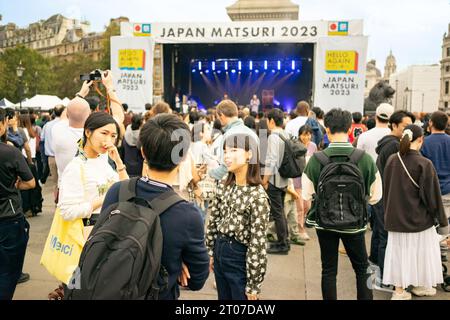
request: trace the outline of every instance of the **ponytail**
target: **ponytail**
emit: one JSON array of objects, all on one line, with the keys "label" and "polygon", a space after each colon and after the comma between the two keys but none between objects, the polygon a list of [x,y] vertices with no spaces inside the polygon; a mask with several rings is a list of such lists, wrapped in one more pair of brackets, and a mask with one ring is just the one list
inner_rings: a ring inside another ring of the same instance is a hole
[{"label": "ponytail", "polygon": [[411,144],[411,140],[409,136],[407,134],[403,136],[400,142],[400,150],[399,150],[401,155],[404,156],[410,149]]},{"label": "ponytail", "polygon": [[404,129],[400,143],[400,154],[403,156],[409,151],[411,147],[411,143],[418,139],[418,138],[423,136],[423,132],[422,128],[416,125],[412,124],[413,125],[409,125]]}]

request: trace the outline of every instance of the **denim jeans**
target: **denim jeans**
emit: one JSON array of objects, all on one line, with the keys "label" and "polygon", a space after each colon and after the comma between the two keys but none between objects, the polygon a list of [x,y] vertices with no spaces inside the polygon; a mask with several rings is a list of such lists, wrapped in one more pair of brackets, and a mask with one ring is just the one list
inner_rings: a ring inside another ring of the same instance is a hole
[{"label": "denim jeans", "polygon": [[369,267],[367,254],[366,250],[364,232],[353,234],[345,234],[322,230],[317,230],[321,253],[322,269],[322,279],[321,283],[323,300],[337,300],[337,295],[336,280],[338,268],[338,256],[339,240],[342,240],[346,251],[356,275],[357,289],[357,300],[373,300],[373,294],[370,288],[371,282],[370,280],[371,274],[367,267]]},{"label": "denim jeans", "polygon": [[218,295],[218,300],[246,300],[245,288],[247,283],[246,266],[246,261],[247,247],[232,238],[219,234],[216,240],[214,248],[214,272]]},{"label": "denim jeans", "polygon": [[384,263],[386,249],[387,245],[388,233],[385,229],[384,220],[384,209],[383,202],[381,199],[377,204],[373,206],[374,219],[372,240],[375,236],[377,240],[376,245],[372,243],[371,248],[371,256],[376,255],[377,260],[376,262],[380,269],[381,276],[383,275]]},{"label": "denim jeans", "polygon": [[12,300],[16,286],[21,274],[27,245],[29,237],[29,223],[22,217],[9,221],[0,221],[0,300]]},{"label": "denim jeans", "polygon": [[267,191],[268,196],[270,200],[270,214],[275,224],[277,234],[277,238],[280,245],[284,246],[289,244],[288,235],[288,229],[287,220],[284,211],[284,202],[286,191],[282,189],[276,187],[269,183]]}]

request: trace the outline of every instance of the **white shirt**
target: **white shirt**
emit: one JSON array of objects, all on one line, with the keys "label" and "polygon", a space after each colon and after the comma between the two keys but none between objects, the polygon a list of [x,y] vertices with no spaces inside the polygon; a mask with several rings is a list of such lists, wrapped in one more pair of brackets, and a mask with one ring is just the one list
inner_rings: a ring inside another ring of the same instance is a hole
[{"label": "white shirt", "polygon": [[[25,128],[23,128],[23,132],[24,131],[27,138],[31,153],[31,158],[34,159],[36,158],[36,138],[30,138],[30,136],[27,129]],[[24,147],[22,150],[22,154],[25,156],[23,157],[27,157],[26,152]]]},{"label": "white shirt", "polygon": [[67,165],[62,175],[60,186],[59,201],[58,205],[61,214],[64,220],[71,221],[81,218],[88,218],[94,213],[100,213],[101,207],[94,211],[92,209],[92,203],[99,197],[103,196],[108,190],[111,185],[119,180],[119,175],[112,168],[109,164],[105,163],[104,157],[100,157],[93,159],[84,160],[80,157],[76,157]]},{"label": "white shirt", "polygon": [[83,132],[83,128],[76,128],[70,127],[68,121],[63,120],[55,124],[52,128],[52,134],[51,147],[53,151],[58,172],[58,185],[60,184],[62,175],[65,169],[68,164],[75,156],[77,152],[78,146],[77,142],[82,138]]},{"label": "white shirt", "polygon": [[298,137],[298,133],[300,128],[304,125],[305,125],[308,119],[308,117],[300,116],[290,121],[286,124],[285,131],[292,137]]},{"label": "white shirt", "polygon": [[59,117],[45,124],[41,133],[41,138],[44,142],[45,151],[45,155],[50,156],[54,156],[54,154],[52,148],[52,137],[53,139],[52,132],[52,127],[60,121],[62,120]]},{"label": "white shirt", "polygon": [[386,135],[390,134],[391,130],[388,128],[379,128],[375,127],[363,133],[358,137],[357,148],[364,150],[371,155],[374,161],[376,162],[378,156],[375,150],[377,146],[379,141]]}]

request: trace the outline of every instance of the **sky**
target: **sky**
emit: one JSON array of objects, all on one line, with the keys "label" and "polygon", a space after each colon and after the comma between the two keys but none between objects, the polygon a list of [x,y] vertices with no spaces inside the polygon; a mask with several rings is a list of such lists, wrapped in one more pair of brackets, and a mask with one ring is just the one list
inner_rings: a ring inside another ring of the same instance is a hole
[{"label": "sky", "polygon": [[[369,37],[368,60],[377,59],[377,67],[383,71],[386,58],[391,49],[396,58],[399,71],[413,64],[438,64],[442,57],[442,42],[443,34],[448,31],[450,20],[450,0],[292,0],[299,5],[299,19],[304,21],[364,19],[364,34]],[[0,13],[2,17],[1,25],[12,21],[20,27],[25,27],[29,24],[59,13],[67,17],[86,20],[91,23],[91,31],[102,31],[112,17],[126,16],[133,22],[223,22],[230,21],[225,8],[237,0],[94,0],[0,0]]]}]

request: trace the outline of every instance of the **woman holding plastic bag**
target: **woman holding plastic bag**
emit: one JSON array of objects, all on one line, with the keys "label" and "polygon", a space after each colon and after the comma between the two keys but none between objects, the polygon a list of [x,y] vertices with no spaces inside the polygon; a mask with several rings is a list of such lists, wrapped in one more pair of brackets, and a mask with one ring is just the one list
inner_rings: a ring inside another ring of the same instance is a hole
[{"label": "woman holding plastic bag", "polygon": [[[49,233],[41,260],[41,264],[45,266],[49,272],[66,285],[77,267],[82,249],[101,209],[106,193],[111,185],[120,180],[128,179],[126,168],[119,156],[116,146],[119,139],[120,129],[113,117],[106,113],[99,112],[91,114],[85,123],[83,137],[80,142],[78,154],[66,167],[61,179],[59,200],[52,225]],[[115,171],[108,162],[108,156],[115,164]]]}]

